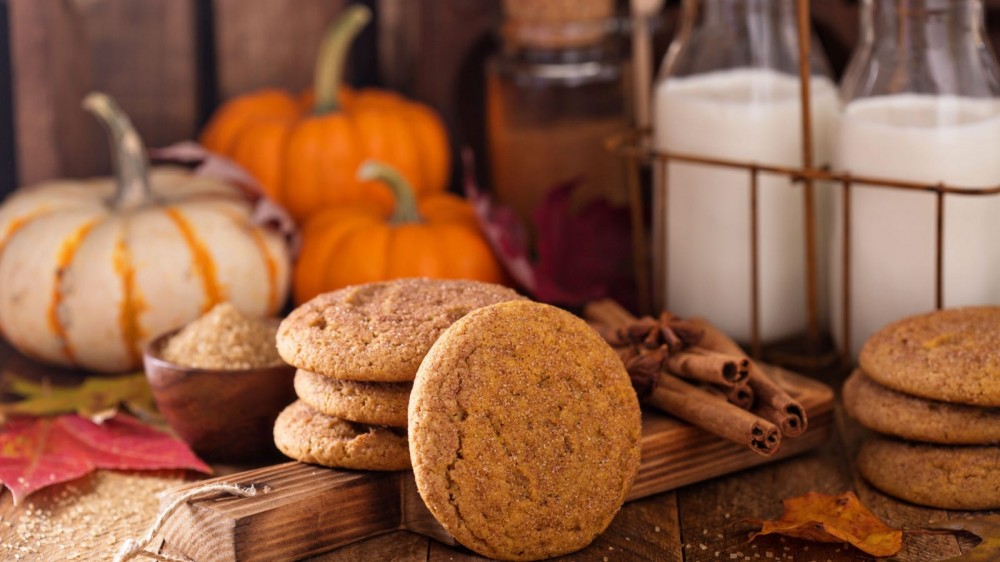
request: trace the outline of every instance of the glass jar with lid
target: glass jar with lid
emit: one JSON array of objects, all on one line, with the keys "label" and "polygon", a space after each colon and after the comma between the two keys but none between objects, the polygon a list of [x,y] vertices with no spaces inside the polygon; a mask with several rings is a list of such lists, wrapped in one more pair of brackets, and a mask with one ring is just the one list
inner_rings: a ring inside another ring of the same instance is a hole
[{"label": "glass jar with lid", "polygon": [[627,205],[621,161],[603,147],[606,138],[629,127],[628,78],[617,18],[612,0],[504,0],[505,19],[500,30],[502,51],[487,64],[487,137],[491,185],[496,200],[513,208],[526,222],[549,190],[577,180],[581,182],[573,196],[577,206],[600,196],[617,205]]}]

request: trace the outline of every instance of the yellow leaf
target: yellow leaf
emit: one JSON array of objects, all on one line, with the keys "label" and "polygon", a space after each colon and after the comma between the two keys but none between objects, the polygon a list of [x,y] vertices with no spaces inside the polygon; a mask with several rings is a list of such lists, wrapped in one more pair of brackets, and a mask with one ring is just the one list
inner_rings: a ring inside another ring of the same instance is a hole
[{"label": "yellow leaf", "polygon": [[49,384],[47,379],[40,383],[9,373],[5,377],[8,382],[7,391],[23,396],[22,400],[0,404],[0,417],[15,415],[32,415],[41,416],[65,413],[75,413],[88,418],[108,419],[123,404],[134,413],[140,416],[155,412],[155,406],[145,374],[141,372],[129,375],[89,377],[82,384],[74,386],[57,386]]},{"label": "yellow leaf", "polygon": [[888,526],[863,505],[852,491],[836,496],[811,492],[805,495],[784,500],[785,511],[777,521],[755,521],[763,526],[761,531],[752,534],[750,540],[762,535],[777,534],[818,542],[848,543],[873,556],[880,557],[892,556],[900,551],[902,544],[902,531]]}]

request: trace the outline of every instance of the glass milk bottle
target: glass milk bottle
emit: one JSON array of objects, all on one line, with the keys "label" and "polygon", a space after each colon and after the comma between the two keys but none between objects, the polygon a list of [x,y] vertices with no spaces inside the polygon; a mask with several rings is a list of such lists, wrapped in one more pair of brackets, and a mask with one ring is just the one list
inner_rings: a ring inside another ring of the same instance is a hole
[{"label": "glass milk bottle", "polygon": [[[844,104],[835,152],[835,168],[854,174],[932,184],[943,182],[956,187],[983,188],[1000,185],[1000,75],[995,57],[985,42],[982,4],[977,0],[872,0],[863,6],[870,12],[861,21],[871,26],[872,44],[855,52],[851,66],[857,68],[858,78],[844,84],[841,93]],[[851,354],[855,358],[866,338],[880,327],[900,318],[935,308],[936,195],[860,185],[852,189],[851,246]],[[943,306],[949,307],[1000,302],[1000,200],[992,196],[950,196],[944,200]],[[832,283],[834,336],[842,339],[842,223],[838,222],[834,236]]]},{"label": "glass milk bottle", "polygon": [[[801,113],[795,0],[686,0],[681,29],[667,52],[653,96],[655,149],[776,165],[798,166],[802,164]],[[667,167],[667,217],[661,216],[662,193],[657,189],[654,196],[654,233],[666,226],[666,240],[653,240],[657,260],[667,251],[665,287],[654,288],[664,296],[667,308],[680,315],[703,315],[741,342],[751,340],[751,310],[749,172],[698,164],[670,162]],[[807,327],[803,189],[785,177],[761,173],[758,183],[760,304],[761,339],[766,342],[803,332]],[[837,112],[837,96],[818,42],[813,40],[811,91],[814,161],[817,165],[829,162],[829,143]],[[827,190],[815,188],[817,199]],[[818,231],[826,224],[819,216]]]}]

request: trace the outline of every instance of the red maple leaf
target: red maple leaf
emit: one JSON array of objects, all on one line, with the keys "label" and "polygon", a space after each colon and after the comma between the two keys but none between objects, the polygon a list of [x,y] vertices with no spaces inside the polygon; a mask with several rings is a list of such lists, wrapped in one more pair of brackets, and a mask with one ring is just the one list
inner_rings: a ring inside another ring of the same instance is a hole
[{"label": "red maple leaf", "polygon": [[211,468],[197,458],[186,445],[168,434],[149,427],[129,415],[119,413],[100,425],[74,414],[51,417],[16,417],[9,419],[0,430],[0,483],[10,489],[15,505],[24,497],[41,488],[81,477],[98,468],[131,470],[185,469],[211,473]]}]

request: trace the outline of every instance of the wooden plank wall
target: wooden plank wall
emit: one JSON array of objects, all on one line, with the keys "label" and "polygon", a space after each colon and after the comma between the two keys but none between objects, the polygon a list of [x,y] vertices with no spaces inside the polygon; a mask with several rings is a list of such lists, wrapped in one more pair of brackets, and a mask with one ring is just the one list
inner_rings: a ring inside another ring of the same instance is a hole
[{"label": "wooden plank wall", "polygon": [[155,145],[190,136],[195,129],[196,79],[195,36],[191,33],[193,18],[193,0],[9,0],[17,168],[20,183],[27,184],[54,177],[92,175],[108,170],[108,153],[97,123],[80,109],[80,99],[91,90],[103,90],[115,96],[134,119],[149,144]]},{"label": "wooden plank wall", "polygon": [[343,0],[214,0],[215,48],[218,95],[223,99],[265,87],[278,86],[300,91],[312,84],[314,58],[324,31],[347,2]]},{"label": "wooden plank wall", "polygon": [[[13,184],[24,185],[55,177],[75,177],[107,173],[110,164],[99,127],[78,105],[83,95],[93,89],[105,90],[118,98],[150,145],[157,146],[192,137],[218,103],[234,95],[265,86],[301,89],[310,83],[316,46],[326,25],[348,0],[0,0],[0,67],[0,195]],[[352,83],[386,85],[432,105],[444,115],[456,145],[474,143],[482,133],[482,65],[495,43],[491,31],[499,21],[501,0],[362,0],[376,9],[376,25],[366,31],[352,52]],[[819,34],[836,67],[842,67],[856,37],[857,0],[812,1]],[[669,0],[664,31],[657,44],[662,51],[672,31],[679,1]],[[995,45],[1000,33],[1000,0],[986,0]]]},{"label": "wooden plank wall", "polygon": [[25,185],[56,177],[79,177],[107,173],[110,165],[102,134],[96,122],[80,108],[80,100],[88,91],[101,90],[116,96],[150,146],[160,146],[192,137],[218,102],[237,94],[265,86],[303,89],[311,81],[313,57],[323,31],[346,0],[214,0],[205,10],[203,0],[6,0],[11,66],[10,81],[13,98],[14,155],[18,184]]}]

